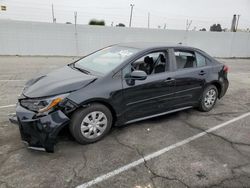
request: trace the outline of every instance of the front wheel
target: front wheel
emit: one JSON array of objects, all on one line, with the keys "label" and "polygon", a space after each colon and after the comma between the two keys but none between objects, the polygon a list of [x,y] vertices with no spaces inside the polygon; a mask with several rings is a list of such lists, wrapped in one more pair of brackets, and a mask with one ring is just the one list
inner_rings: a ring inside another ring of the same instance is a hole
[{"label": "front wheel", "polygon": [[96,103],[92,103],[94,104],[91,104],[87,107],[79,110],[74,113],[72,117],[70,125],[70,129],[71,133],[76,140],[77,141],[81,144],[93,143],[103,138],[109,131],[112,125],[112,119],[113,121],[112,115],[109,109],[105,106],[101,104]]},{"label": "front wheel", "polygon": [[199,104],[199,110],[205,112],[207,112],[211,110],[214,106],[217,100],[218,96],[218,91],[216,87],[217,86],[211,85],[210,85],[206,87],[203,92],[202,97]]}]

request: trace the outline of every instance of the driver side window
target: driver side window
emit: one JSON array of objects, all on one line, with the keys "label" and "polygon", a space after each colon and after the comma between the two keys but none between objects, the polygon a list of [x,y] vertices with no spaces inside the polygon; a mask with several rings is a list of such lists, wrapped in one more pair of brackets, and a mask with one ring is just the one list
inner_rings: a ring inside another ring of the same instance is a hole
[{"label": "driver side window", "polygon": [[150,75],[165,72],[167,68],[168,70],[169,64],[168,57],[166,57],[166,52],[164,51],[159,51],[157,52],[153,52],[143,56],[135,61],[124,69],[124,74],[133,72],[135,70],[141,70],[145,72],[146,72],[147,75]]}]

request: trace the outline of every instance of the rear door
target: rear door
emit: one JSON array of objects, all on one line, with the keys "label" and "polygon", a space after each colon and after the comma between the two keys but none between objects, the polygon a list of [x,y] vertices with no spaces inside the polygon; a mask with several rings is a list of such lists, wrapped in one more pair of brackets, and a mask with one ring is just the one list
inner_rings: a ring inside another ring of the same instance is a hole
[{"label": "rear door", "polygon": [[[123,78],[122,83],[123,87],[124,109],[126,110],[125,114],[128,121],[153,115],[163,112],[165,110],[166,106],[170,108],[172,105],[171,100],[174,96],[173,88],[175,83],[170,76],[169,72],[170,66],[169,54],[168,50],[164,49],[148,53],[139,58],[135,61],[126,66],[123,70]],[[129,80],[125,79],[125,75],[130,73],[134,70],[142,70],[147,72],[147,76],[146,80],[135,80],[132,85]],[[150,66],[145,65],[145,62],[150,63],[149,59],[153,60],[153,65],[150,70]]]},{"label": "rear door", "polygon": [[206,63],[206,59],[200,53],[193,50],[189,50],[178,48],[172,50],[173,54],[172,55],[175,66],[175,73],[174,77],[175,81],[175,88],[176,106],[184,106],[193,105],[193,104],[198,102],[200,98],[204,86],[206,82],[206,78],[210,71],[209,67],[207,67]]}]

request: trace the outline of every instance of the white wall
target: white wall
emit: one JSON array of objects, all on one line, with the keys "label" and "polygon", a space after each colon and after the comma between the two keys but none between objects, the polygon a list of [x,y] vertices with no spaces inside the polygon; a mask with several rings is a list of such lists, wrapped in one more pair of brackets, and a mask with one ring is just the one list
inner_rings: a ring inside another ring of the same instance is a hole
[{"label": "white wall", "polygon": [[186,45],[197,47],[207,52],[211,55],[217,57],[250,57],[250,33],[236,32],[238,33],[224,32],[207,32],[172,30],[151,29],[131,28],[121,28],[97,26],[77,25],[77,35],[75,32],[75,25],[44,23],[0,20],[0,55],[51,55],[68,56],[83,55],[97,49],[114,43],[139,41],[150,42],[164,42],[176,44],[180,42]]}]

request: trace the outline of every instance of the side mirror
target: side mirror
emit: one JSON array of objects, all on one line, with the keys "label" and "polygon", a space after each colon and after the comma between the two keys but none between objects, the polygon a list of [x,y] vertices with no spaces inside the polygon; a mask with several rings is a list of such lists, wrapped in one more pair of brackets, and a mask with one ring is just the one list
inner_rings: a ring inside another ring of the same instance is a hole
[{"label": "side mirror", "polygon": [[129,76],[130,79],[135,80],[144,80],[148,77],[147,76],[146,72],[145,72],[141,70],[136,70],[132,72],[131,73]]}]

